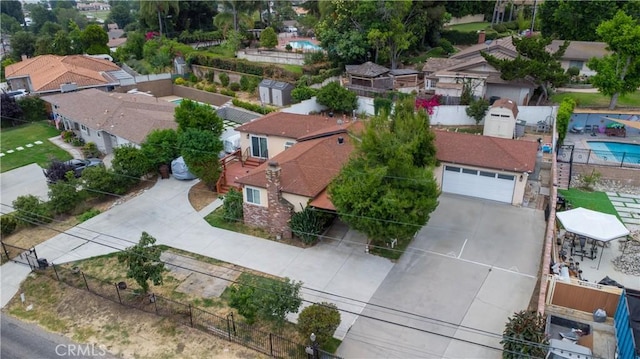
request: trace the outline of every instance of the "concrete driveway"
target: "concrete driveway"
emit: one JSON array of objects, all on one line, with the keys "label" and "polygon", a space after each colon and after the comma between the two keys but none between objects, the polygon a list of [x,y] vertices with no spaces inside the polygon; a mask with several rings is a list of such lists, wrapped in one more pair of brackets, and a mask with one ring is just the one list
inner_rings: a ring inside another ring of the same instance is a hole
[{"label": "concrete driveway", "polygon": [[36,196],[43,200],[48,200],[48,188],[45,177],[40,166],[34,163],[0,174],[0,193],[1,213],[4,214],[12,212],[12,202],[20,196],[31,194]]},{"label": "concrete driveway", "polygon": [[[537,274],[542,250],[545,225],[543,212],[526,208],[520,208],[494,202],[443,194],[437,209],[432,215],[428,225],[424,227],[372,297],[368,305],[351,328],[338,350],[338,355],[349,358],[501,358],[500,337],[507,319],[512,313],[526,308],[537,281]],[[393,323],[367,318],[367,316],[379,318]]]}]

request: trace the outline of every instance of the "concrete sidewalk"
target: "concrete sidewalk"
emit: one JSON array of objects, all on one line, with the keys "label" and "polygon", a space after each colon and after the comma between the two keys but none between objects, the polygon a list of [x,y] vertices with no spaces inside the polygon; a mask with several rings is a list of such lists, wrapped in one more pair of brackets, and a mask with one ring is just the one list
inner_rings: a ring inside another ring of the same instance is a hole
[{"label": "concrete sidewalk", "polygon": [[[36,247],[39,258],[45,258],[51,263],[60,264],[110,253],[131,246],[138,241],[142,232],[146,231],[157,239],[157,243],[210,257],[269,274],[304,282],[303,298],[310,301],[326,301],[335,303],[340,308],[359,314],[393,266],[392,261],[364,253],[364,245],[348,242],[324,242],[310,248],[300,248],[213,227],[201,219],[222,202],[216,201],[198,213],[192,208],[188,200],[188,191],[196,182],[171,179],[160,180],[156,185],[141,195],[111,209],[62,234],[56,236]],[[336,337],[342,339],[358,315],[343,312],[341,325],[336,332]],[[2,306],[6,305],[4,292],[13,290],[14,277],[11,281],[2,275]]]}]

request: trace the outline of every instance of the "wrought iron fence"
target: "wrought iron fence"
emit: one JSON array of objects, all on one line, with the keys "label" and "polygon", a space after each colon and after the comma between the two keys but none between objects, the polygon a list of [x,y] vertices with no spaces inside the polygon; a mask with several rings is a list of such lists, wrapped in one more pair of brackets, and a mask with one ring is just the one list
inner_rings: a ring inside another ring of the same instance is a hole
[{"label": "wrought iron fence", "polygon": [[572,150],[560,150],[557,155],[557,160],[561,162],[566,162],[598,165],[624,167],[640,168],[640,154],[628,152],[619,152],[602,150],[580,149],[573,148]]},{"label": "wrought iron fence", "polygon": [[[33,269],[37,269],[40,265],[35,248],[23,248],[5,243],[1,241],[2,251],[1,257],[1,262],[12,261],[23,264],[28,265]],[[42,263],[44,264],[46,261]]]},{"label": "wrought iron fence", "polygon": [[[161,296],[141,294],[127,287],[125,283],[111,283],[88,275],[76,268],[69,268],[51,264],[52,269],[45,272],[57,280],[75,288],[86,290],[101,297],[128,307],[169,318],[173,321],[194,328],[255,350],[275,358],[309,359],[309,355],[305,351],[306,346],[295,342],[275,334],[256,329],[251,326],[241,322],[237,322],[231,314],[226,317],[221,317],[189,304],[180,303]],[[319,357],[323,359],[340,359],[340,357],[320,350]]]}]

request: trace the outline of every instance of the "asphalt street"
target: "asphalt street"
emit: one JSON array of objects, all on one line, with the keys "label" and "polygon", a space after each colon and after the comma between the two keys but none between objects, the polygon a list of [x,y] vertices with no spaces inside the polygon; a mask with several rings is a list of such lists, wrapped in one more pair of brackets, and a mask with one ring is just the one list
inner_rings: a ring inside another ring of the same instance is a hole
[{"label": "asphalt street", "polygon": [[115,358],[102,347],[95,344],[84,344],[76,343],[63,336],[47,332],[36,325],[22,322],[12,317],[2,314],[0,317],[1,326],[0,330],[1,334],[0,355],[1,359],[23,359],[27,358],[32,359],[74,358],[78,359],[89,358]]}]

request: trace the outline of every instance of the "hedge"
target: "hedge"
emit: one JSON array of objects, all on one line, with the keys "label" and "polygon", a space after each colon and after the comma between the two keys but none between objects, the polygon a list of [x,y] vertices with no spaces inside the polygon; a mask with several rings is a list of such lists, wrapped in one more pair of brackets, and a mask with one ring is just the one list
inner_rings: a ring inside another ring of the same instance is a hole
[{"label": "hedge", "polygon": [[[441,32],[441,36],[442,38],[446,39],[455,45],[472,45],[478,43],[478,38],[479,34],[475,32],[464,32],[456,30],[449,30]],[[492,40],[500,37],[498,33],[492,32],[486,32],[485,35],[486,40]]]},{"label": "hedge", "polygon": [[272,112],[276,111],[278,109],[271,107],[267,106],[263,106],[247,102],[242,101],[238,99],[234,98],[232,101],[233,105],[239,107],[246,109],[253,112],[259,113],[265,115]]},{"label": "hedge", "polygon": [[214,57],[213,55],[198,53],[191,53],[187,59],[188,63],[198,65],[216,68],[222,70],[232,71],[235,72],[249,74],[257,76],[283,80],[290,82],[294,82],[301,76],[273,64],[263,64],[250,62],[244,59]]}]

